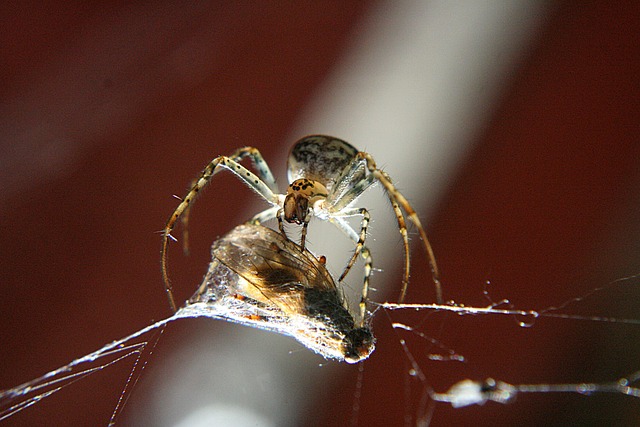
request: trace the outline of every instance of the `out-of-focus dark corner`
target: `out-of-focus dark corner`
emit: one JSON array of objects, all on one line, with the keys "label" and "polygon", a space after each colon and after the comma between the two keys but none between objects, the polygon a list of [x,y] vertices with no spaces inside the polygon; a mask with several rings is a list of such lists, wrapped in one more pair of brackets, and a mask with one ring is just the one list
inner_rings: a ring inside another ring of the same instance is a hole
[{"label": "out-of-focus dark corner", "polygon": [[[171,3],[52,2],[9,3],[0,7],[0,207],[1,211],[0,390],[23,383],[170,314],[160,278],[160,230],[190,181],[210,159],[245,145],[257,146],[269,162],[287,150],[301,113],[346,54],[367,18],[385,2],[200,2],[178,5]],[[508,298],[516,307],[536,309],[557,305],[618,278],[640,273],[640,78],[640,5],[636,2],[587,1],[546,6],[545,14],[527,48],[502,84],[498,99],[428,217],[423,217],[441,268],[447,298],[468,305],[488,305],[481,291],[487,279],[492,299]],[[494,377],[512,383],[606,382],[638,369],[638,326],[612,323],[540,319],[533,328],[521,329],[512,318],[435,316],[422,312],[409,317],[393,314],[468,358],[467,364],[428,361],[424,340],[412,337],[410,343],[431,385],[440,392],[461,379]],[[361,425],[401,425],[414,422],[424,384],[407,374],[409,365],[385,314],[376,317],[377,350],[365,364],[361,388],[355,385],[357,367],[317,392],[297,422],[307,425],[346,425],[353,419],[354,396],[361,392],[357,422]],[[521,395],[513,405],[492,404],[455,410],[437,405],[430,425],[634,425],[639,423],[637,400],[619,395],[538,395]],[[185,300],[195,288],[208,261],[211,241],[246,218],[247,209],[262,202],[229,176],[222,176],[191,218],[192,256],[184,259],[178,245],[172,245],[171,267],[179,299]],[[134,360],[130,359],[72,385],[5,421],[5,425],[106,425]],[[638,319],[638,279],[613,286],[575,307],[576,314]],[[151,370],[191,325],[170,324],[146,367]],[[421,290],[430,279],[425,268],[414,267],[410,302],[432,302],[432,294]],[[124,408],[122,424],[134,423]],[[349,141],[364,149],[369,141]],[[421,254],[416,235],[414,254]],[[403,141],[391,141],[400,150]]]}]

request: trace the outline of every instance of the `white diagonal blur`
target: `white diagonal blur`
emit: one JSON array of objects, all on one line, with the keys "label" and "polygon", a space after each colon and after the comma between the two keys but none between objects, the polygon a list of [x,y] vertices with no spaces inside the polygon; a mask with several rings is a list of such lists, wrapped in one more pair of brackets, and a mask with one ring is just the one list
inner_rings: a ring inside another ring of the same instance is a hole
[{"label": "white diagonal blur", "polygon": [[[480,2],[420,1],[387,1],[380,4],[363,25],[355,30],[351,46],[328,80],[323,84],[291,133],[289,144],[306,134],[323,133],[339,137],[372,154],[411,202],[425,224],[437,199],[447,188],[448,181],[473,143],[474,135],[490,115],[503,83],[521,56],[545,12],[545,3],[540,1],[484,1]],[[315,390],[330,386],[330,378],[345,368],[332,362],[324,362],[289,339],[236,325],[217,328],[215,339],[204,333],[193,335],[168,364],[172,372],[156,387],[157,397],[143,418],[154,425],[173,425],[199,414],[210,418],[198,420],[199,424],[220,419],[211,408],[242,403],[244,420],[262,419],[262,425],[301,425],[297,413],[303,413]],[[399,281],[402,252],[393,216],[380,191],[370,191],[376,195],[364,197],[359,205],[368,207],[374,220],[369,237],[376,267],[384,270],[374,275],[372,285],[380,289],[387,280]],[[315,221],[309,226],[311,247],[339,264],[345,262],[353,246],[345,237],[328,231],[331,227]],[[287,152],[282,151],[279,163],[271,165],[279,177],[285,176],[284,168]],[[414,242],[415,258],[421,256],[419,246]],[[373,298],[379,300],[387,298],[379,291]],[[358,280],[350,281],[351,286],[358,287]],[[236,425],[246,425],[238,418]],[[287,349],[296,349],[293,355]]]}]

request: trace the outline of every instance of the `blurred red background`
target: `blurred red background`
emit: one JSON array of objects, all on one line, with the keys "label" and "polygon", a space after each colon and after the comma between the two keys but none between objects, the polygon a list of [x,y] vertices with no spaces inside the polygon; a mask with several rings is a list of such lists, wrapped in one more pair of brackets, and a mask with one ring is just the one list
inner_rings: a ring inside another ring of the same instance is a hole
[{"label": "blurred red background", "polygon": [[[188,183],[209,159],[244,145],[257,145],[268,160],[293,141],[285,140],[299,113],[337,61],[372,4],[361,2],[313,2],[287,7],[274,3],[228,3],[183,7],[68,2],[30,3],[2,6],[0,103],[3,110],[0,183],[1,229],[0,388],[8,388],[34,378],[169,314],[159,275],[159,231]],[[494,299],[509,298],[517,307],[538,308],[558,304],[617,278],[640,272],[639,157],[640,8],[636,2],[590,2],[566,4],[552,9],[522,62],[507,83],[496,109],[427,225],[450,300],[483,306],[482,284],[489,279]],[[471,361],[467,368],[424,362],[429,382],[440,392],[461,378],[495,376],[514,382],[610,381],[638,368],[638,327],[585,322],[539,320],[534,328],[523,330],[511,319],[450,317],[427,320],[441,331],[420,329],[443,339]],[[516,403],[454,410],[438,405],[431,425],[631,425],[638,422],[638,402],[621,396],[537,396],[521,396]],[[378,349],[365,365],[359,425],[403,425],[421,388],[402,372],[406,360],[383,314],[377,321]],[[120,374],[92,376],[7,420],[6,425],[103,425],[108,421],[130,364]],[[207,205],[194,234],[191,274],[175,267],[184,284],[199,281],[210,241],[239,223],[238,215],[257,199],[245,192],[228,192],[225,202]],[[307,425],[344,425],[351,419],[356,368],[332,389],[323,391],[314,412],[306,415]],[[582,306],[585,312],[637,319],[638,281],[614,287]],[[392,317],[416,324],[424,318],[393,313]],[[123,32],[102,33],[112,21],[124,26]],[[429,281],[424,271],[414,271],[413,282]],[[414,293],[412,300],[425,301],[429,296]]]}]

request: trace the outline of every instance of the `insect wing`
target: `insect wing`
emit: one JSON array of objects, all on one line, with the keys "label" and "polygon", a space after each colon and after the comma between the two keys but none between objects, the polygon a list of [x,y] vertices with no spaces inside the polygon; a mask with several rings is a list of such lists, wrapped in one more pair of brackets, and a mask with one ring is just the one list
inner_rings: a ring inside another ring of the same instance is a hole
[{"label": "insect wing", "polygon": [[237,290],[240,294],[266,304],[273,304],[290,313],[305,313],[305,289],[313,288],[320,291],[332,290],[337,292],[335,284],[328,272],[309,251],[302,252],[299,246],[285,238],[280,234],[268,228],[248,225],[238,227],[217,242],[212,251],[213,256],[245,280],[243,288]]}]

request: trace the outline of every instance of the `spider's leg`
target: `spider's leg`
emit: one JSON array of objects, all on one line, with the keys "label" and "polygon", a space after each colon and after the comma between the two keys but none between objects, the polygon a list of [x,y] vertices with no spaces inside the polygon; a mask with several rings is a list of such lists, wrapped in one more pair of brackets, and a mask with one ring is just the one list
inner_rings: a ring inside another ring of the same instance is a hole
[{"label": "spider's leg", "polygon": [[[238,149],[228,157],[232,160],[238,163],[248,156],[250,158],[258,174],[259,178],[275,193],[279,193],[275,179],[268,165],[257,148],[247,146]],[[189,241],[188,224],[190,209],[189,205],[184,211],[182,215],[181,220],[183,239],[183,251],[185,255],[189,255]],[[194,179],[190,184],[190,188],[193,188],[196,182]]]},{"label": "spider's leg", "polygon": [[[361,327],[364,323],[370,276],[372,271],[372,258],[369,249],[364,245],[370,216],[365,208],[348,209],[347,207],[374,183],[374,178],[372,174],[364,176],[363,171],[364,167],[362,162],[352,162],[341,174],[327,200],[330,207],[329,221],[338,227],[352,240],[357,244],[352,256],[339,279],[340,282],[345,278],[360,254],[364,260],[364,274],[362,296],[360,304]],[[362,215],[360,234],[356,234],[355,230],[341,217],[354,215]]]},{"label": "spider's leg", "polygon": [[[181,218],[182,233],[183,253],[186,256],[188,256],[190,252],[189,249],[189,229],[188,225],[190,210],[190,206],[186,206],[188,207],[185,209]],[[197,180],[192,180],[189,187],[192,188],[195,184]]]},{"label": "spider's leg", "polygon": [[[376,164],[372,157],[368,153],[362,152],[358,152],[355,159],[364,160],[370,173],[383,185],[389,198],[393,205],[394,201],[402,207],[411,221],[415,224],[419,232],[427,254],[432,276],[436,291],[436,299],[439,304],[443,304],[443,298],[439,272],[436,262],[433,250],[418,216],[408,201],[396,187],[392,183],[389,175],[377,168]],[[402,213],[397,211],[394,206],[398,222],[399,227],[406,245],[408,245],[406,225]],[[400,303],[404,299],[406,288],[405,284],[400,298]]]},{"label": "spider's leg", "polygon": [[[363,208],[347,208],[352,203],[375,182],[373,175],[369,175],[365,177],[360,176],[359,173],[362,169],[362,165],[353,164],[346,168],[336,186],[339,190],[332,191],[327,199],[329,218],[334,217],[343,217],[363,215],[359,237],[352,228],[344,222],[338,227],[356,243],[356,248],[348,266],[343,273],[340,280],[345,277],[360,252],[365,240],[368,223],[370,218],[368,212]],[[344,192],[339,189],[346,189]]]},{"label": "spider's leg", "polygon": [[[339,198],[334,197],[333,193],[329,195],[328,202],[331,211],[338,212],[345,209],[357,199],[375,182],[375,177],[370,174],[363,178],[353,177],[357,179],[356,181],[352,181],[348,184],[346,183],[341,186],[349,186],[348,191],[343,191]],[[346,176],[346,180],[352,178],[351,176]]]},{"label": "spider's leg", "polygon": [[279,191],[274,177],[267,163],[257,148],[253,147],[244,147],[235,151],[235,152],[228,157],[236,162],[239,162],[246,157],[250,157],[254,166],[256,169],[261,180],[275,193],[279,193]]},{"label": "spider's leg", "polygon": [[[333,204],[330,208],[333,215],[338,215],[338,213],[345,210],[347,206],[353,202],[378,179],[377,174],[369,173],[365,178],[361,174],[363,170],[368,167],[365,159],[356,157],[349,167],[346,168],[336,186],[339,189],[345,189],[337,199],[333,199]],[[410,252],[406,222],[403,213],[394,197],[388,196],[397,219],[399,230],[403,239],[404,255],[404,261],[405,261],[402,287],[399,300],[403,302],[408,285],[410,273]],[[355,260],[359,249],[357,246],[356,251],[346,270],[342,277],[344,277]],[[349,180],[354,183],[349,185]]]},{"label": "spider's leg", "polygon": [[[173,296],[172,287],[168,276],[167,267],[167,252],[169,239],[172,238],[171,233],[176,223],[183,213],[188,209],[199,192],[209,183],[210,179],[222,169],[227,169],[269,203],[275,206],[279,201],[278,195],[273,193],[269,186],[256,175],[231,158],[226,156],[220,156],[209,163],[202,172],[200,176],[170,217],[162,233],[161,267],[163,280],[171,308],[175,312],[177,308]],[[238,152],[245,149],[241,149],[233,154],[237,157],[241,155]]]},{"label": "spider's leg", "polygon": [[[360,237],[347,222],[342,217],[334,216],[330,216],[329,221],[335,225],[348,236],[351,240],[358,241],[359,246],[354,253],[343,273],[337,282],[341,282],[347,274],[357,258],[359,253],[364,259],[364,273],[362,293],[360,304],[360,326],[364,326],[364,322],[366,310],[366,303],[368,295],[369,283],[370,277],[372,270],[372,259],[370,251],[364,244],[364,237],[366,234],[366,226],[364,217]],[[366,220],[368,224],[368,213],[365,209],[361,209],[366,213]],[[356,209],[354,215],[359,213],[360,209]]]},{"label": "spider's leg", "polygon": [[376,181],[371,174],[366,175],[366,164],[362,161],[352,161],[344,170],[332,188],[327,198],[326,202],[333,212],[338,212],[346,208],[352,203]]},{"label": "spider's leg", "polygon": [[364,327],[365,318],[366,312],[366,302],[368,297],[369,281],[370,276],[372,271],[372,258],[369,249],[366,247],[362,247],[361,254],[364,259],[364,280],[363,284],[361,300],[359,304],[360,312],[360,327]]},{"label": "spider's leg", "polygon": [[305,247],[307,231],[308,225],[311,218],[311,216],[309,211],[303,221],[301,233],[300,244],[302,251],[304,251]]},{"label": "spider's leg", "polygon": [[257,214],[252,217],[247,223],[255,225],[259,225],[269,220],[277,217],[278,213],[281,209],[280,206],[272,206]]},{"label": "spider's leg", "polygon": [[[369,212],[364,208],[354,208],[352,209],[344,210],[338,213],[333,213],[329,220],[343,230],[356,243],[356,247],[352,256],[338,280],[340,282],[344,279],[354,264],[359,254],[360,255],[365,243],[367,229],[370,218]],[[359,235],[357,235],[351,227],[342,219],[349,216],[362,216],[361,226]],[[364,254],[362,258],[366,258]]]},{"label": "spider's leg", "polygon": [[[278,222],[278,227],[280,232],[282,236],[288,240],[290,240],[286,233],[284,226],[283,213],[283,209],[278,206],[274,206],[273,209],[277,209],[276,217]],[[303,252],[305,248],[306,237],[308,224],[310,220],[310,215],[307,215],[304,220],[302,226],[301,236],[301,240],[299,246]]]},{"label": "spider's leg", "polygon": [[287,238],[286,231],[285,233],[284,227],[283,214],[283,210],[284,209],[280,208],[277,211],[276,216],[280,233],[286,238]]},{"label": "spider's leg", "polygon": [[399,302],[403,302],[405,297],[408,286],[410,274],[410,251],[407,228],[405,218],[403,213],[399,206],[398,202],[393,197],[389,197],[390,202],[397,220],[398,228],[403,240],[404,256],[405,263],[404,268],[404,276],[403,276],[401,292],[399,298]]}]

